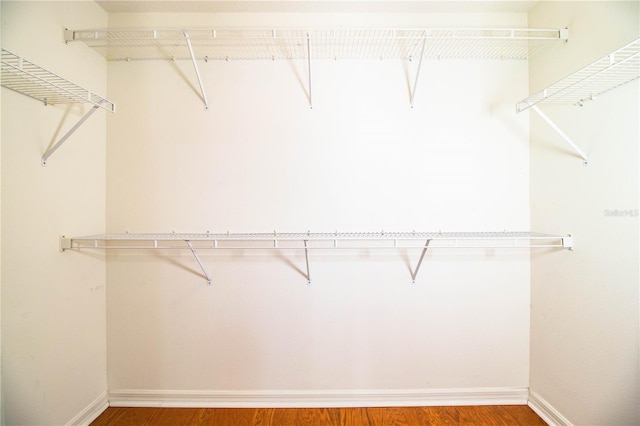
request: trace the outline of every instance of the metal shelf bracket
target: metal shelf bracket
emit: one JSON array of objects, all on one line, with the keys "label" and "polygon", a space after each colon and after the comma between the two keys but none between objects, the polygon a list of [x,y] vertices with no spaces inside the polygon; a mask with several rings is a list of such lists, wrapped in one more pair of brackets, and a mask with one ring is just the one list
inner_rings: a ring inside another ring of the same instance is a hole
[{"label": "metal shelf bracket", "polygon": [[426,43],[427,39],[425,35],[422,42],[422,46],[417,69],[415,77],[414,83],[410,97],[410,105],[412,109],[414,106],[415,95],[421,68],[424,55],[426,47]]},{"label": "metal shelf bracket", "polygon": [[311,37],[309,33],[307,33],[307,51],[308,73],[308,97],[310,109],[313,109],[312,94],[312,73],[311,58],[312,54],[311,49]]},{"label": "metal shelf bracket", "polygon": [[306,268],[307,274],[306,279],[307,277],[307,283],[310,285],[312,283],[311,279],[309,263],[309,258],[308,253],[309,249],[308,244],[308,240],[304,240],[305,259],[306,263]]},{"label": "metal shelf bracket", "polygon": [[212,282],[212,279],[210,275],[207,271],[202,262],[199,256],[195,250],[190,240],[185,240],[186,243],[196,260],[207,280],[209,286]]},{"label": "metal shelf bracket", "polygon": [[411,272],[412,284],[415,284],[415,281],[421,265],[423,261],[425,255],[428,249],[431,240],[427,240],[421,254],[415,269]]},{"label": "metal shelf bracket", "polygon": [[[43,154],[41,161],[42,166],[46,166],[48,158],[78,129],[100,106],[95,104],[79,121],[70,128],[64,136],[63,136]],[[99,101],[99,104],[103,104],[103,101]]]},{"label": "metal shelf bracket", "polygon": [[532,105],[530,108],[535,112],[555,131],[583,160],[585,165],[589,164],[588,163],[588,158],[586,154],[576,145],[568,135],[564,132],[545,114],[536,106],[538,105]]},{"label": "metal shelf bracket", "polygon": [[199,70],[194,52],[192,46],[189,33],[186,29],[183,33],[189,52],[191,59],[196,75],[199,86],[201,93],[202,99],[205,105],[205,109],[208,109],[208,101]]}]

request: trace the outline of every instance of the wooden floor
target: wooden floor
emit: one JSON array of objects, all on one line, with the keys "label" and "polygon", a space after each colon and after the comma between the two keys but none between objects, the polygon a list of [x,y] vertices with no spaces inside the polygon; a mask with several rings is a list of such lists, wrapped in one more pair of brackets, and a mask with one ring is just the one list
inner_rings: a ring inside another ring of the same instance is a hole
[{"label": "wooden floor", "polygon": [[495,426],[499,425],[512,426],[546,426],[546,423],[527,406],[521,405],[507,406],[424,407],[360,408],[275,409],[271,408],[249,409],[203,408],[126,408],[110,407],[93,422],[92,426],[128,426],[149,425],[158,426],[169,425],[174,426],[187,425],[272,426],[307,425],[330,426],[334,425],[347,426],[353,425],[408,426],[436,425]]}]

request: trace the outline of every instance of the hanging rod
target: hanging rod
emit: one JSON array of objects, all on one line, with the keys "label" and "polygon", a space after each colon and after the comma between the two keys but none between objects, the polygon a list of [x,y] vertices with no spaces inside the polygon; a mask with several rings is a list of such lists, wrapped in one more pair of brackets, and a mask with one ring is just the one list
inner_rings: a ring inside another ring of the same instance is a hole
[{"label": "hanging rod", "polygon": [[60,251],[88,249],[136,249],[140,250],[157,249],[187,249],[191,251],[210,285],[212,280],[196,250],[304,250],[307,282],[312,283],[309,262],[309,252],[313,250],[362,250],[385,249],[421,249],[419,261],[411,273],[412,282],[414,283],[428,249],[455,248],[492,249],[531,248],[556,248],[573,249],[572,237],[531,232],[508,232],[372,232],[292,233],[165,233],[158,234],[140,233],[105,234],[75,237],[60,237]]}]

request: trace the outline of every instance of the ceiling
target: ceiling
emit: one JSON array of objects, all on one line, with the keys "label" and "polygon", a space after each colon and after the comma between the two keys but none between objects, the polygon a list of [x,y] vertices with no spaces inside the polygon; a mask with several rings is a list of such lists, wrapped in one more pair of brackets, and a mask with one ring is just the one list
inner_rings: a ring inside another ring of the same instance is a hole
[{"label": "ceiling", "polygon": [[321,0],[269,0],[263,1],[245,0],[95,0],[106,11],[110,13],[526,13],[540,1],[524,0],[486,1],[482,0]]}]

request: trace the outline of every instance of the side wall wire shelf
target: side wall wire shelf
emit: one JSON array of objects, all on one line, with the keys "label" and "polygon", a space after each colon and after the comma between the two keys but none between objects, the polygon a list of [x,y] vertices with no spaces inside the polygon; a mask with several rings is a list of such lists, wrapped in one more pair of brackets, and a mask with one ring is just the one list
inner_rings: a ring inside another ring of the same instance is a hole
[{"label": "side wall wire shelf", "polygon": [[475,29],[422,29],[179,29],[120,29],[98,30],[67,30],[64,37],[67,42],[83,42],[111,61],[152,60],[192,60],[205,108],[208,108],[208,101],[198,67],[197,60],[286,60],[299,59],[306,60],[308,69],[308,101],[312,109],[312,61],[320,59],[388,59],[419,60],[410,99],[412,108],[423,58],[444,59],[514,59],[525,60],[534,52],[548,43],[568,40],[568,29],[487,28]]},{"label": "side wall wire shelf", "polygon": [[586,101],[594,100],[599,96],[613,89],[636,79],[640,77],[640,37],[627,45],[614,51],[573,73],[524,99],[517,104],[517,111],[521,112],[532,106],[539,104],[552,103],[583,106]]},{"label": "side wall wire shelf", "polygon": [[573,249],[573,241],[571,235],[563,236],[532,232],[503,232],[370,232],[298,233],[168,233],[153,234],[143,233],[106,234],[74,237],[60,237],[60,251],[90,249],[129,249],[148,250],[187,249],[191,251],[210,285],[212,280],[196,250],[303,250],[305,254],[307,282],[312,283],[309,264],[309,251],[334,249],[347,250],[401,249],[412,250],[421,250],[419,261],[410,274],[414,283],[425,255],[428,249],[443,248],[503,249],[516,248],[558,248]]},{"label": "side wall wire shelf", "polygon": [[518,112],[525,111],[529,108],[541,116],[582,158],[586,164],[588,160],[587,156],[554,122],[537,107],[542,104],[559,104],[579,106],[583,106],[586,102],[594,100],[607,92],[639,78],[640,74],[640,37],[632,42],[616,50],[528,97],[517,103],[516,108]]},{"label": "side wall wire shelf", "polygon": [[7,49],[1,48],[1,85],[7,88],[35,99],[46,105],[80,103],[94,106],[59,140],[46,151],[42,158],[42,165],[46,164],[47,160],[68,138],[78,128],[99,108],[115,113],[115,104],[107,99],[52,72]]}]

